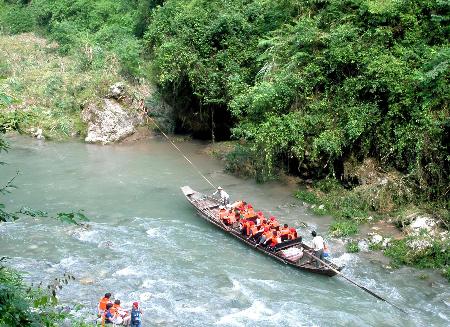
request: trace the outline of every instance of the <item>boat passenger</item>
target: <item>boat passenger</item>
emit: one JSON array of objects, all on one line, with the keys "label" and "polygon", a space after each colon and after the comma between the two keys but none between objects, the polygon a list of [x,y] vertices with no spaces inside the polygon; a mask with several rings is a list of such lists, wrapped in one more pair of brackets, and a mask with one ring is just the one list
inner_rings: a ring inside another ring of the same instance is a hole
[{"label": "boat passenger", "polygon": [[269,221],[269,225],[273,228],[279,227],[280,225],[276,218],[277,217],[271,216]]},{"label": "boat passenger", "polygon": [[110,299],[111,297],[111,293],[106,293],[103,298],[100,299],[98,305],[97,310],[98,308],[98,317],[101,317],[104,312],[105,312],[107,304],[109,303],[113,304],[112,303]]},{"label": "boat passenger", "polygon": [[223,220],[225,217],[226,215],[227,217],[227,212],[224,206],[219,206],[219,219]]},{"label": "boat passenger", "polygon": [[263,233],[259,241],[258,245],[265,245],[267,240],[271,238],[272,232],[268,226],[267,225],[264,229]]},{"label": "boat passenger", "polygon": [[280,233],[276,231],[273,231],[271,241],[270,245],[269,243],[270,248],[272,248],[273,249],[276,245],[281,243],[281,240]]},{"label": "boat passenger", "polygon": [[232,209],[230,209],[227,213],[223,220],[226,225],[232,225],[237,222],[236,217],[236,216]]},{"label": "boat passenger", "polygon": [[290,228],[288,238],[288,240],[294,240],[298,238],[297,232],[295,228]]},{"label": "boat passenger", "polygon": [[255,225],[252,221],[250,229],[250,234],[248,238],[246,239],[250,239],[250,238],[257,242],[258,242],[264,230],[264,228],[257,227],[256,224]]},{"label": "boat passenger", "polygon": [[107,324],[111,324],[114,323],[115,316],[111,309],[113,307],[113,303],[110,302],[106,304],[106,306],[105,310],[103,313],[101,317],[101,326],[104,327],[106,323]]},{"label": "boat passenger", "polygon": [[240,201],[236,201],[232,204],[231,205],[232,208],[237,209],[238,209],[243,206],[243,201],[239,200]]},{"label": "boat passenger", "polygon": [[251,204],[248,204],[246,208],[245,207],[244,218],[248,219],[253,218],[256,216],[255,212]]},{"label": "boat passenger", "polygon": [[284,241],[288,240],[289,234],[290,234],[290,230],[288,226],[288,224],[284,224],[283,228],[281,228],[281,240]]},{"label": "boat passenger", "polygon": [[239,223],[239,229],[241,233],[241,234],[245,234],[247,220],[245,219],[241,219]]},{"label": "boat passenger", "polygon": [[225,205],[229,204],[229,196],[227,192],[226,193],[220,185],[217,189],[217,191],[212,194],[214,195],[218,193],[221,199],[224,206],[227,206]]}]

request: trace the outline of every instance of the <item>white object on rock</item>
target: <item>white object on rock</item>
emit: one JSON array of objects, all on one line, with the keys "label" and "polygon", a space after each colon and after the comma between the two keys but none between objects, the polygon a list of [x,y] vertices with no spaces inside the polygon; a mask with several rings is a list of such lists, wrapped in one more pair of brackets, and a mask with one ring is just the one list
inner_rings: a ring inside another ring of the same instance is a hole
[{"label": "white object on rock", "polygon": [[425,216],[416,216],[409,226],[410,233],[417,234],[422,230],[426,230],[428,232],[430,232],[435,229],[435,228],[437,224],[436,222],[433,218]]},{"label": "white object on rock", "polygon": [[43,130],[41,128],[37,128],[35,132],[34,131],[34,136],[38,139],[45,139],[45,136],[43,134]]},{"label": "white object on rock", "polygon": [[379,244],[383,241],[383,237],[381,235],[377,234],[373,234],[371,237],[370,242],[372,244]]}]

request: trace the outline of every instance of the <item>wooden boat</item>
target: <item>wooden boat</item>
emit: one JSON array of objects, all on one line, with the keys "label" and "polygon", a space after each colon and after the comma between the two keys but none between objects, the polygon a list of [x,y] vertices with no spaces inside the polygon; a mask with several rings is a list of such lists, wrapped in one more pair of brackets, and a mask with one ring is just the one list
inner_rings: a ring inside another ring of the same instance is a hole
[{"label": "wooden boat", "polygon": [[[200,216],[209,222],[231,235],[255,249],[287,265],[303,270],[332,277],[337,274],[337,271],[341,271],[343,267],[340,267],[328,260],[323,260],[334,269],[323,265],[319,268],[316,267],[315,262],[311,262],[311,257],[310,253],[313,253],[311,248],[302,242],[300,238],[296,240],[284,242],[280,244],[273,250],[262,246],[256,246],[255,242],[240,233],[238,226],[226,226],[219,217],[219,212],[220,200],[193,190],[188,186],[183,186],[181,189],[186,198],[195,208]],[[291,260],[286,254],[288,249],[296,249],[303,250],[303,258]]]}]

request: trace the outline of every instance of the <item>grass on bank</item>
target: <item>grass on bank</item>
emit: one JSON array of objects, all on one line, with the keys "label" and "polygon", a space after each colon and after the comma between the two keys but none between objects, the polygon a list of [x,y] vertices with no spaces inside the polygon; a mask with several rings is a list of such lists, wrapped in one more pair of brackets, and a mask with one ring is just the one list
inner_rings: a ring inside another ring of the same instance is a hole
[{"label": "grass on bank", "polygon": [[106,64],[102,69],[85,68],[88,64],[97,59],[95,53],[91,53],[91,49],[80,50],[77,56],[61,56],[58,52],[58,45],[47,41],[31,33],[10,36],[0,34],[0,91],[15,99],[14,103],[10,105],[0,113],[0,126],[7,126],[23,132],[29,132],[33,128],[41,128],[46,138],[61,139],[76,136],[84,137],[86,130],[86,125],[81,119],[81,111],[87,103],[101,99],[107,92],[109,86],[118,81],[122,81],[117,63],[114,57],[104,58]]}]

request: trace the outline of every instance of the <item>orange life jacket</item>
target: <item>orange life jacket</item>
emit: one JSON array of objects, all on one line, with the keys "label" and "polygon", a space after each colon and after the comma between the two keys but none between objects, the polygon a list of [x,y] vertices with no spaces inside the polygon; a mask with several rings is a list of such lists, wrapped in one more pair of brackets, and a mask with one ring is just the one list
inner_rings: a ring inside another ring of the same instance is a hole
[{"label": "orange life jacket", "polygon": [[106,310],[106,306],[110,301],[110,299],[105,297],[104,296],[101,300],[100,298],[99,304],[99,308],[100,310],[104,311]]},{"label": "orange life jacket", "polygon": [[290,229],[288,228],[282,228],[281,230],[281,234],[282,236],[287,235],[290,233]]},{"label": "orange life jacket", "polygon": [[275,228],[280,226],[279,222],[276,220],[272,220],[274,221],[270,221],[270,223],[269,223],[272,228]]},{"label": "orange life jacket", "polygon": [[279,235],[275,236],[272,237],[270,246],[273,247],[280,243],[281,243],[281,239]]},{"label": "orange life jacket", "polygon": [[219,214],[219,218],[222,219],[228,214],[226,210],[224,209],[220,209]]},{"label": "orange life jacket", "polygon": [[242,207],[243,203],[243,201],[237,201],[233,203],[232,206],[234,208],[238,208]]},{"label": "orange life jacket", "polygon": [[253,225],[250,229],[250,235],[254,236],[255,235],[259,232],[257,231],[259,231],[257,226],[255,225]]},{"label": "orange life jacket", "polygon": [[291,229],[288,235],[288,239],[291,240],[293,240],[297,238],[298,237],[297,232],[296,230],[291,231]]}]

